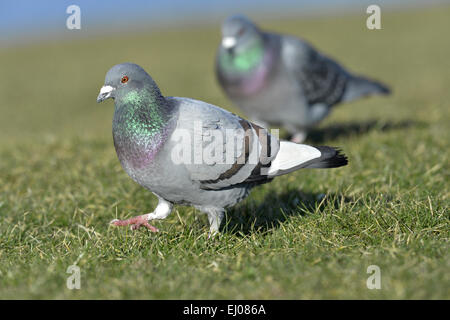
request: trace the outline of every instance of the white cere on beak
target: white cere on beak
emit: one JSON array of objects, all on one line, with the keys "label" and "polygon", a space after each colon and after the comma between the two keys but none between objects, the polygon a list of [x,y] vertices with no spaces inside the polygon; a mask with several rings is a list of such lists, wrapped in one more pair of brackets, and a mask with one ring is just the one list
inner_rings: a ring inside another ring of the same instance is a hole
[{"label": "white cere on beak", "polygon": [[114,89],[114,87],[107,85],[105,86],[103,86],[100,91],[100,94],[105,95],[112,92]]},{"label": "white cere on beak", "polygon": [[226,37],[222,39],[222,46],[226,49],[228,49],[234,47],[236,44],[236,38],[232,37]]}]

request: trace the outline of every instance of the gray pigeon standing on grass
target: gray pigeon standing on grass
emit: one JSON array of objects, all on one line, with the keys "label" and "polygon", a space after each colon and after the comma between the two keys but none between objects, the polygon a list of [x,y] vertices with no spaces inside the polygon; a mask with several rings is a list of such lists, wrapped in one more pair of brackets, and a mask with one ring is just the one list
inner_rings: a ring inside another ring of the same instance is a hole
[{"label": "gray pigeon standing on grass", "polygon": [[227,207],[233,206],[246,197],[254,186],[268,182],[275,177],[303,168],[332,168],[347,165],[347,159],[339,150],[329,147],[315,147],[279,140],[265,129],[260,127],[221,108],[193,99],[163,96],[154,80],[137,64],[124,63],[112,67],[106,74],[105,82],[98,95],[97,103],[112,97],[115,101],[115,108],[113,120],[113,136],[115,148],[122,167],[132,179],[155,194],[160,201],[153,212],[124,220],[114,220],[110,223],[119,226],[130,225],[134,229],[144,226],[156,233],[156,228],[149,224],[150,220],[166,218],[172,210],[174,204],[190,205],[207,214],[210,224],[210,234],[217,232]]},{"label": "gray pigeon standing on grass", "polygon": [[235,15],[225,20],[222,27],[222,41],[216,59],[216,72],[218,80],[230,100],[243,110],[253,121],[263,126],[283,126],[292,136],[292,141],[301,142],[306,138],[308,130],[326,117],[334,105],[371,95],[386,95],[391,92],[385,85],[361,76],[351,74],[336,62],[320,53],[308,43],[296,37],[266,32],[262,31],[245,16]]}]

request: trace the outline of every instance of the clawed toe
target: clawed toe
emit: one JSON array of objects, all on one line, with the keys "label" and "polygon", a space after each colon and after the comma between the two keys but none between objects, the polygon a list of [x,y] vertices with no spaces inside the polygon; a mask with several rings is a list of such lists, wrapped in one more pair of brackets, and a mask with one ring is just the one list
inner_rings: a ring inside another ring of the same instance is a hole
[{"label": "clawed toe", "polygon": [[150,230],[152,232],[159,232],[159,229],[151,225],[146,221],[145,222],[137,224],[135,224],[131,226],[132,230],[135,230],[143,226]]}]

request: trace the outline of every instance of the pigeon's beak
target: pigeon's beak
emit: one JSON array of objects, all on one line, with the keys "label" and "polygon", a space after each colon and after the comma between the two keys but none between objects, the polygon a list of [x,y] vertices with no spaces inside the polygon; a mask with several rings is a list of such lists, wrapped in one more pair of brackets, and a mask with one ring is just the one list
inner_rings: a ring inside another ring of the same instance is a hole
[{"label": "pigeon's beak", "polygon": [[237,42],[235,37],[224,37],[222,40],[222,45],[225,49],[229,50],[233,48],[236,44],[236,42]]},{"label": "pigeon's beak", "polygon": [[97,103],[99,103],[109,98],[111,98],[113,93],[115,89],[114,87],[107,85],[106,85],[102,87],[99,94],[97,98]]}]

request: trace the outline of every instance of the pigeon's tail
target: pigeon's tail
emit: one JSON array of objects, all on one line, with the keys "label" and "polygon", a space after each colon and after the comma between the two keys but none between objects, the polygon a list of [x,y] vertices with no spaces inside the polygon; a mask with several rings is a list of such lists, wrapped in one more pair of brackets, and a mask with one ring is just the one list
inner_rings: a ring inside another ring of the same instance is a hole
[{"label": "pigeon's tail", "polygon": [[349,79],[347,83],[344,95],[342,101],[346,102],[361,98],[372,95],[388,95],[392,92],[389,87],[377,81],[369,79],[364,77],[358,76],[354,76]]},{"label": "pigeon's tail", "polygon": [[297,144],[293,142],[281,141],[280,144],[280,148],[275,158],[272,162],[268,172],[268,177],[273,177],[289,173],[302,168],[332,168],[344,166],[348,163],[347,157],[338,149],[336,148],[324,146],[315,147],[302,144]]}]

